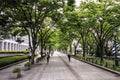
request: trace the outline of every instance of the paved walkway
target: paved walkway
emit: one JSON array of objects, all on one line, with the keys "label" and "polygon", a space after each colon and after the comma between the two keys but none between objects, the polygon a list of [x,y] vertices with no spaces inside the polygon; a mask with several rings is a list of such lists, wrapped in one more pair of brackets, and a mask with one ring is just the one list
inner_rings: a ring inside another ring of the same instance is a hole
[{"label": "paved walkway", "polygon": [[[40,63],[42,64],[37,64],[33,66],[32,65],[32,69],[28,71],[22,71],[22,75],[23,75],[22,77],[18,79],[13,79],[15,80],[120,80],[120,76],[118,76],[109,72],[103,70],[95,67],[93,66],[82,62],[74,59],[71,60],[71,62],[68,62],[68,60],[66,56],[64,55],[66,54],[61,54],[57,52],[53,54],[55,55],[51,57],[49,65],[48,63],[47,65],[45,60]],[[0,80],[13,80],[8,78],[10,77],[9,76],[11,72],[13,67],[16,67],[14,66],[11,67],[0,71]],[[15,65],[20,67],[23,68],[24,63],[20,63],[22,64]]]}]

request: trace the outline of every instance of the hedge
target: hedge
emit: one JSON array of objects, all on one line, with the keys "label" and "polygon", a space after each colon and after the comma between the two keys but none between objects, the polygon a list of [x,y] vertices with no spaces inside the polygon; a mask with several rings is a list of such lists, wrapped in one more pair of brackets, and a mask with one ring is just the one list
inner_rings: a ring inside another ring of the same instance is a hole
[{"label": "hedge", "polygon": [[[114,60],[106,59],[104,59],[104,61],[101,65],[100,60],[100,58],[87,55],[85,56],[87,57],[83,57],[82,54],[78,54],[75,56],[73,57],[76,57],[89,62],[102,66],[106,67],[107,68],[112,69],[118,71],[120,71],[120,65],[118,66],[119,67],[115,66]],[[120,62],[118,63],[120,64]]]},{"label": "hedge", "polygon": [[14,56],[2,58],[0,58],[0,67],[2,67],[15,62],[28,58],[28,55],[24,55],[22,56]]},{"label": "hedge", "polygon": [[28,54],[30,52],[28,51],[0,51],[0,54],[17,54],[15,53],[19,54],[23,53],[24,54]]}]

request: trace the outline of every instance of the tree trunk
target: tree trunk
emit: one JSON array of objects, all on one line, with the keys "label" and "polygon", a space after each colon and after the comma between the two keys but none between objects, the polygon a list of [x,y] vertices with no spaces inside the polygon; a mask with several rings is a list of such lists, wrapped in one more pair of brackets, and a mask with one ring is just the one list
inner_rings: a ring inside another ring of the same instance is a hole
[{"label": "tree trunk", "polygon": [[100,54],[100,49],[99,45],[97,45],[96,50],[95,56],[97,57],[101,57],[100,56],[101,52]]},{"label": "tree trunk", "polygon": [[70,54],[72,54],[72,47],[70,43]]},{"label": "tree trunk", "polygon": [[41,35],[41,57],[43,57],[43,40]]},{"label": "tree trunk", "polygon": [[31,51],[32,54],[31,59],[31,64],[34,64],[34,60],[35,54],[34,56],[35,52],[35,49],[34,49],[32,50]]},{"label": "tree trunk", "polygon": [[77,50],[77,46],[74,46],[74,53],[76,54],[74,54],[76,57],[77,52],[76,48]]},{"label": "tree trunk", "polygon": [[100,54],[101,52],[100,57],[101,61],[99,62],[103,63],[103,59],[104,49],[102,41],[99,43],[101,43],[100,46]]},{"label": "tree trunk", "polygon": [[49,44],[49,54],[51,51],[51,46]]},{"label": "tree trunk", "polygon": [[83,45],[83,57],[85,57],[85,45]]},{"label": "tree trunk", "polygon": [[41,46],[41,54],[40,52],[42,58],[43,56],[43,46]]},{"label": "tree trunk", "polygon": [[85,51],[86,53],[85,48],[85,43],[83,39],[83,45],[82,43],[83,47],[83,57],[85,57]]}]

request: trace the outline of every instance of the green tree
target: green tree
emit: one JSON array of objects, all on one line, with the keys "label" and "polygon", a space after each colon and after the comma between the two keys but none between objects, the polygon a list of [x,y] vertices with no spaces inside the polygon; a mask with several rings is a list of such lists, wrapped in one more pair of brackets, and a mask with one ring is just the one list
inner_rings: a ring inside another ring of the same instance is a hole
[{"label": "green tree", "polygon": [[[113,29],[117,27],[117,29],[119,25],[117,20],[119,19],[114,16],[114,15],[118,13],[117,9],[118,10],[119,9],[115,8],[117,6],[119,6],[110,0],[107,1],[107,0],[106,1],[97,3],[93,2],[85,2],[81,4],[84,4],[80,6],[82,7],[87,19],[88,19],[88,23],[89,29],[93,36],[95,40],[96,46],[97,46],[96,49],[96,56],[100,57],[101,58],[101,62],[103,62],[104,51],[105,51],[104,49],[105,45],[111,38],[113,33]],[[111,9],[110,7],[115,7],[113,8],[115,9]]]},{"label": "green tree", "polygon": [[[11,1],[5,0],[0,0],[0,38],[9,38],[11,33],[11,28],[9,27],[11,27],[10,23],[12,19],[10,15],[9,16],[10,9],[9,8],[12,4]],[[9,4],[10,2],[11,4]],[[14,4],[14,1],[13,2]]]},{"label": "green tree", "polygon": [[15,26],[17,26],[24,30],[25,30],[26,34],[27,33],[29,40],[29,46],[31,50],[32,54],[32,62],[30,63],[34,63],[34,56],[35,50],[38,46],[41,40],[42,39],[38,37],[40,32],[44,27],[43,25],[44,19],[52,14],[53,12],[58,10],[62,5],[63,4],[56,0],[50,1],[52,0],[38,0],[32,1],[34,0],[30,0],[28,1],[19,1],[21,2],[16,1],[17,6],[16,4],[11,10],[14,11],[10,14],[13,16]]}]

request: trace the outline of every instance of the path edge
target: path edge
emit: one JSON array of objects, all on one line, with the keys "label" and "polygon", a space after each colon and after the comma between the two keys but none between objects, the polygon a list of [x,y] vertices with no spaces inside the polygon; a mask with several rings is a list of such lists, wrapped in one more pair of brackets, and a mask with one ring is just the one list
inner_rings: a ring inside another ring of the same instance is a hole
[{"label": "path edge", "polygon": [[91,63],[87,61],[82,60],[73,56],[71,57],[73,58],[86,63],[99,68],[110,72],[120,76],[120,72],[112,70],[113,69],[109,69],[103,66],[100,66],[93,63]]}]

